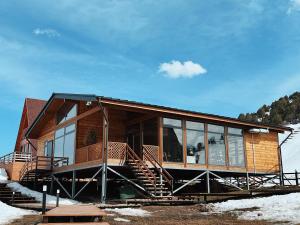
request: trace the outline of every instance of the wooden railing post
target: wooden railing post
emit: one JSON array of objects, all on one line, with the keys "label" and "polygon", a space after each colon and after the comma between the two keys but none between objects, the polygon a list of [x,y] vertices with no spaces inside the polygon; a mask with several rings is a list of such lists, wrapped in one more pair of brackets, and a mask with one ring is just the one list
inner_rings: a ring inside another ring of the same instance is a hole
[{"label": "wooden railing post", "polygon": [[295,171],[295,176],[296,186],[299,186],[298,173],[296,169]]}]

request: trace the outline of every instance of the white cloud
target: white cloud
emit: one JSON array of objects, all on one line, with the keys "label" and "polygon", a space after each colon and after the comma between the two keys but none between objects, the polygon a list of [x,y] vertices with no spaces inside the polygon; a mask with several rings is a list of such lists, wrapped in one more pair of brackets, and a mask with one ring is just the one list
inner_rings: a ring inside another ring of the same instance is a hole
[{"label": "white cloud", "polygon": [[208,71],[206,69],[199,64],[191,61],[182,62],[174,60],[169,63],[164,63],[160,64],[159,71],[160,72],[165,74],[165,76],[172,78],[178,78],[182,77],[187,78],[191,78],[199,75],[204,74]]},{"label": "white cloud", "polygon": [[290,0],[289,7],[287,11],[287,14],[290,14],[294,11],[300,11],[300,0]]},{"label": "white cloud", "polygon": [[54,29],[50,29],[48,28],[44,29],[36,28],[37,29],[33,30],[33,34],[38,35],[36,36],[42,35],[46,35],[46,36],[51,38],[54,37],[59,37],[60,35],[60,33]]}]

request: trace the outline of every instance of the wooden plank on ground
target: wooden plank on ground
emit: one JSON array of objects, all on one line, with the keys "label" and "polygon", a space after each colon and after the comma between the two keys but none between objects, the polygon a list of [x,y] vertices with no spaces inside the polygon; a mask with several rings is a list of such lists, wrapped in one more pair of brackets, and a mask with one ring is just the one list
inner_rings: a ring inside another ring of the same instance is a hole
[{"label": "wooden plank on ground", "polygon": [[60,206],[51,210],[47,212],[46,211],[45,217],[100,217],[108,215],[102,210],[95,206],[91,205],[70,205],[68,206]]}]

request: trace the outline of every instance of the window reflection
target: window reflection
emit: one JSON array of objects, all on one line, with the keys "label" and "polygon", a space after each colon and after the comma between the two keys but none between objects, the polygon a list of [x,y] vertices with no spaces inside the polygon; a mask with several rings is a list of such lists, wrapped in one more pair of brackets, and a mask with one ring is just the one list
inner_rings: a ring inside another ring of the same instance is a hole
[{"label": "window reflection", "polygon": [[183,139],[182,124],[181,120],[179,120],[164,118],[163,121],[164,126],[163,131],[163,155],[164,161],[171,162],[183,162],[183,146],[182,141]]},{"label": "window reflection", "polygon": [[60,124],[76,116],[77,114],[77,104],[71,102],[67,102],[58,110],[57,115],[57,124]]},{"label": "window reflection", "polygon": [[187,121],[186,124],[187,145],[187,163],[204,164],[205,164],[205,155],[204,128],[204,124],[202,123],[193,122]]},{"label": "window reflection", "polygon": [[241,129],[232,128],[228,128],[228,141],[229,161],[229,165],[234,166],[243,166],[245,165],[244,158],[243,136],[242,131]]},{"label": "window reflection", "polygon": [[208,139],[209,159],[209,164],[214,165],[225,165],[226,159],[226,151],[224,135],[224,127],[222,126],[213,125],[209,124],[208,127]]},{"label": "window reflection", "polygon": [[67,157],[69,160],[69,164],[73,164],[74,163],[75,145],[75,124],[72,124],[68,126],[60,129],[55,132],[55,136],[54,155],[56,157]]}]

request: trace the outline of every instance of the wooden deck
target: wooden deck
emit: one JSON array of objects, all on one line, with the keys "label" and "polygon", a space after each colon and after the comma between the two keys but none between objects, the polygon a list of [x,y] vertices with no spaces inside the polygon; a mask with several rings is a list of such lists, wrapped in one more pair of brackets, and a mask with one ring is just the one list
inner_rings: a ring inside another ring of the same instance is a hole
[{"label": "wooden deck", "polygon": [[70,216],[79,217],[102,217],[107,215],[104,211],[100,209],[95,206],[91,205],[71,205],[67,206],[60,206],[53,209],[47,212],[46,212],[45,216],[50,217],[72,217]]},{"label": "wooden deck", "polygon": [[43,223],[38,224],[40,225],[63,224],[67,224],[72,225],[70,224],[85,225],[109,225],[108,223],[104,222],[102,222],[103,217],[107,215],[104,211],[93,205],[70,205],[68,206],[60,206],[53,209],[47,212],[43,215]]}]

